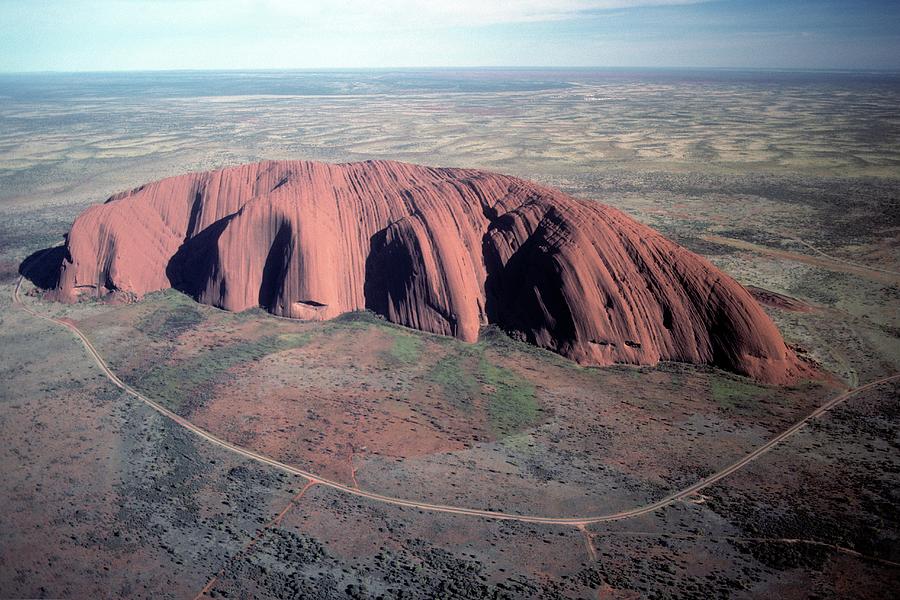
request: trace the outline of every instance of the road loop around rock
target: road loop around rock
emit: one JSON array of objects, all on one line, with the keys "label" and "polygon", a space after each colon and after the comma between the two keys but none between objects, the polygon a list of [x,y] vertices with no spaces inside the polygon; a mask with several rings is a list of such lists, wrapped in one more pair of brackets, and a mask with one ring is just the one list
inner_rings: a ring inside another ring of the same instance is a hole
[{"label": "road loop around rock", "polygon": [[391,505],[428,511],[499,520],[552,525],[572,526],[580,529],[591,524],[621,520],[648,514],[688,497],[716,483],[770,451],[781,442],[792,436],[812,420],[821,416],[834,407],[859,393],[900,378],[900,373],[876,380],[844,392],[826,402],[784,431],[748,454],[713,474],[683,489],[649,504],[618,512],[595,516],[563,517],[518,514],[438,504],[399,498],[355,488],[320,476],[226,441],[203,429],[157,402],[145,396],[124,382],[113,372],[85,334],[71,321],[40,314],[24,303],[19,295],[23,278],[19,278],[13,294],[13,303],[34,317],[65,327],[80,339],[88,353],[110,381],[125,392],[192,433],[208,442],[232,453],[293,475],[299,476],[310,482],[355,496]]}]

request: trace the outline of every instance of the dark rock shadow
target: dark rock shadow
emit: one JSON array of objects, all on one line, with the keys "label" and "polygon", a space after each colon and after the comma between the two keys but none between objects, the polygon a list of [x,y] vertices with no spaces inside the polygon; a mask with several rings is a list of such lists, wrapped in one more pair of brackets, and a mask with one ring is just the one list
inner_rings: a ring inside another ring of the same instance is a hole
[{"label": "dark rock shadow", "polygon": [[166,268],[166,274],[172,288],[180,291],[196,299],[203,290],[211,272],[218,267],[219,261],[217,241],[234,215],[230,215],[217,221],[193,237],[186,239],[169,261]]},{"label": "dark rock shadow", "polygon": [[67,249],[64,245],[60,245],[35,252],[26,258],[20,265],[18,270],[19,274],[39,288],[47,290],[58,286],[62,262],[69,257]]},{"label": "dark rock shadow", "polygon": [[258,298],[259,306],[271,313],[283,290],[286,272],[293,253],[292,230],[290,223],[286,221],[281,224],[272,242],[264,265]]},{"label": "dark rock shadow", "polygon": [[403,256],[397,252],[398,248],[393,248],[387,244],[387,227],[371,236],[369,252],[365,263],[364,292],[365,308],[375,313],[387,317],[390,299],[402,297],[405,293],[403,286],[411,273],[408,257]]},{"label": "dark rock shadow", "polygon": [[[556,340],[572,340],[575,335],[575,323],[568,303],[562,292],[561,270],[552,247],[548,242],[549,233],[542,223],[516,250],[504,265],[501,260],[491,234],[499,230],[511,235],[515,225],[513,215],[505,215],[495,220],[483,238],[482,247],[486,271],[485,290],[485,312],[488,322],[496,325],[518,339],[524,339],[532,344],[536,343],[535,332],[548,328]],[[552,315],[552,320],[548,325],[547,314]]]}]

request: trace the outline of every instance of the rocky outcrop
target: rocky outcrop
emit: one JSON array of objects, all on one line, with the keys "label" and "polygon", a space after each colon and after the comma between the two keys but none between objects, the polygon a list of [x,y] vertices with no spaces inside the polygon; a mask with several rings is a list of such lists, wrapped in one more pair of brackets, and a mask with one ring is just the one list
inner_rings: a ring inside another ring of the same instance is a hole
[{"label": "rocky outcrop", "polygon": [[765,313],[744,288],[707,262],[612,208],[512,177],[467,169],[441,169],[384,161],[343,164],[285,161],[260,163],[165,179],[115,196],[79,216],[71,230],[57,288],[58,298],[67,300],[119,290],[139,295],[174,286],[202,302],[236,312],[259,306],[277,315],[305,319],[329,319],[348,311],[370,309],[401,325],[474,342],[482,325],[492,322],[523,339],[588,365],[651,364],[665,360],[717,365],[770,383],[789,382],[804,370]]}]

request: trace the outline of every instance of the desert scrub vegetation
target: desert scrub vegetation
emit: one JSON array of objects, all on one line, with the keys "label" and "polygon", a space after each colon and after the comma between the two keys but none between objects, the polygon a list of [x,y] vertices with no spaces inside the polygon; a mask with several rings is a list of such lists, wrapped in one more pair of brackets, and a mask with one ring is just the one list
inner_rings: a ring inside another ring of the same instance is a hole
[{"label": "desert scrub vegetation", "polygon": [[390,329],[390,334],[392,337],[391,347],[387,351],[382,353],[382,359],[389,364],[397,366],[418,364],[421,354],[422,340],[415,334],[397,329]]},{"label": "desert scrub vegetation", "polygon": [[513,352],[534,357],[554,365],[574,369],[583,369],[578,364],[556,353],[524,341],[513,338],[497,325],[491,324],[481,329],[476,347],[484,349],[491,349],[501,353],[508,353]]},{"label": "desert scrub vegetation", "polygon": [[204,314],[194,306],[190,304],[180,304],[172,307],[157,308],[141,318],[136,324],[136,328],[153,339],[159,340],[166,339],[173,340],[182,334],[194,328],[205,320]]},{"label": "desert scrub vegetation", "polygon": [[540,417],[540,409],[533,385],[523,377],[511,370],[493,364],[483,357],[479,362],[478,376],[487,394],[487,409],[491,430],[500,438],[536,424]]},{"label": "desert scrub vegetation", "polygon": [[716,374],[711,377],[710,382],[711,396],[715,403],[726,410],[745,409],[760,401],[769,391],[767,387],[751,382],[750,380],[744,381],[723,374],[721,375]]},{"label": "desert scrub vegetation", "polygon": [[401,329],[401,327],[384,320],[371,311],[355,311],[342,314],[324,323],[322,331],[326,333],[338,330],[353,330],[366,329],[372,326],[376,326],[393,329]]},{"label": "desert scrub vegetation", "polygon": [[459,408],[467,411],[473,408],[473,399],[480,393],[480,386],[472,371],[471,366],[466,363],[466,356],[460,353],[454,353],[441,358],[429,371],[427,377],[429,381],[441,387],[445,397],[450,403]]},{"label": "desert scrub vegetation", "polygon": [[149,396],[162,402],[171,409],[181,414],[189,414],[208,400],[214,387],[227,379],[229,369],[244,363],[256,361],[270,354],[304,345],[309,341],[311,335],[300,333],[286,333],[212,347],[192,357],[175,362],[169,361],[158,363],[145,372],[126,377],[128,383]]},{"label": "desert scrub vegetation", "polygon": [[211,310],[207,307],[199,304],[190,297],[173,289],[167,289],[145,295],[142,304],[148,307],[148,311],[138,318],[134,327],[154,340],[173,340],[183,333],[188,331],[203,323],[206,319],[205,311]]},{"label": "desert scrub vegetation", "polygon": [[[262,310],[256,309],[237,314],[223,313],[197,304],[189,297],[172,289],[148,295],[146,308],[134,322],[137,329],[157,343],[156,358],[144,367],[127,375],[130,384],[181,414],[189,414],[207,401],[217,385],[229,380],[229,371],[242,364],[259,360],[272,353],[305,345],[313,340],[331,336],[354,336],[373,329],[386,338],[387,346],[377,354],[379,362],[389,370],[414,368],[410,375],[426,385],[438,388],[446,402],[463,411],[484,411],[493,435],[504,437],[533,426],[540,420],[540,409],[534,386],[515,371],[497,364],[494,356],[520,352],[566,365],[570,362],[552,353],[512,339],[495,327],[486,328],[477,344],[462,343],[456,339],[419,332],[388,322],[368,311],[350,312],[326,322],[309,324],[305,331],[283,331],[294,327],[284,326]],[[231,339],[215,341],[195,355],[184,357],[171,353],[192,333],[212,326]],[[261,326],[250,340],[241,336],[242,325],[257,320]],[[429,348],[439,350],[437,360],[427,358]]]},{"label": "desert scrub vegetation", "polygon": [[469,344],[450,339],[451,350],[430,368],[426,376],[429,383],[440,386],[446,399],[458,408],[468,411],[479,405],[485,408],[492,433],[498,437],[505,437],[537,424],[541,416],[540,406],[534,385],[514,370],[498,365],[492,361],[486,350],[496,348],[492,341]]}]

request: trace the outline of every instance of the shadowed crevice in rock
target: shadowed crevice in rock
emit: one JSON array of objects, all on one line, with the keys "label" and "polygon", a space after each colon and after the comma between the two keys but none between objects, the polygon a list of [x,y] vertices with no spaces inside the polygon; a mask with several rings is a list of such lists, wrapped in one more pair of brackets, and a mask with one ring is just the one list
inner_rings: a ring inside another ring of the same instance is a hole
[{"label": "shadowed crevice in rock", "polygon": [[191,296],[196,299],[200,298],[204,291],[204,280],[203,275],[218,268],[218,239],[233,216],[233,214],[216,222],[182,244],[167,263],[165,272],[171,287]]},{"label": "shadowed crevice in rock", "polygon": [[364,307],[384,317],[388,314],[391,297],[400,297],[404,292],[405,287],[412,271],[408,263],[408,258],[399,252],[399,248],[387,246],[387,229],[383,229],[374,234],[370,239],[369,249],[365,265],[364,294]]},{"label": "shadowed crevice in rock", "polygon": [[202,191],[196,191],[190,213],[184,241],[186,242],[194,235],[195,235],[197,224],[199,220],[203,205],[203,198]]},{"label": "shadowed crevice in rock", "polygon": [[415,328],[424,329],[430,323],[430,332],[459,337],[457,318],[444,307],[435,290],[437,286],[422,259],[423,251],[420,240],[407,220],[401,220],[372,237],[371,249],[366,261],[364,292],[366,308],[392,321],[406,324]]},{"label": "shadowed crevice in rock", "polygon": [[576,331],[572,313],[564,296],[565,287],[555,253],[546,246],[546,232],[540,226],[503,264],[493,240],[495,236],[503,237],[502,226],[510,221],[501,219],[485,237],[484,250],[487,275],[485,283],[486,311],[488,320],[523,340],[557,351],[562,351],[557,342],[574,339]]},{"label": "shadowed crevice in rock", "polygon": [[63,261],[67,259],[67,251],[66,246],[56,246],[35,252],[28,256],[20,265],[18,270],[19,274],[39,288],[46,290],[58,287]]},{"label": "shadowed crevice in rock", "polygon": [[[259,291],[259,306],[272,313],[275,308],[277,301],[282,292],[287,269],[289,265],[293,251],[292,234],[290,223],[284,222],[280,226],[271,246],[263,268],[262,279]],[[306,300],[304,304],[316,304]]]}]

